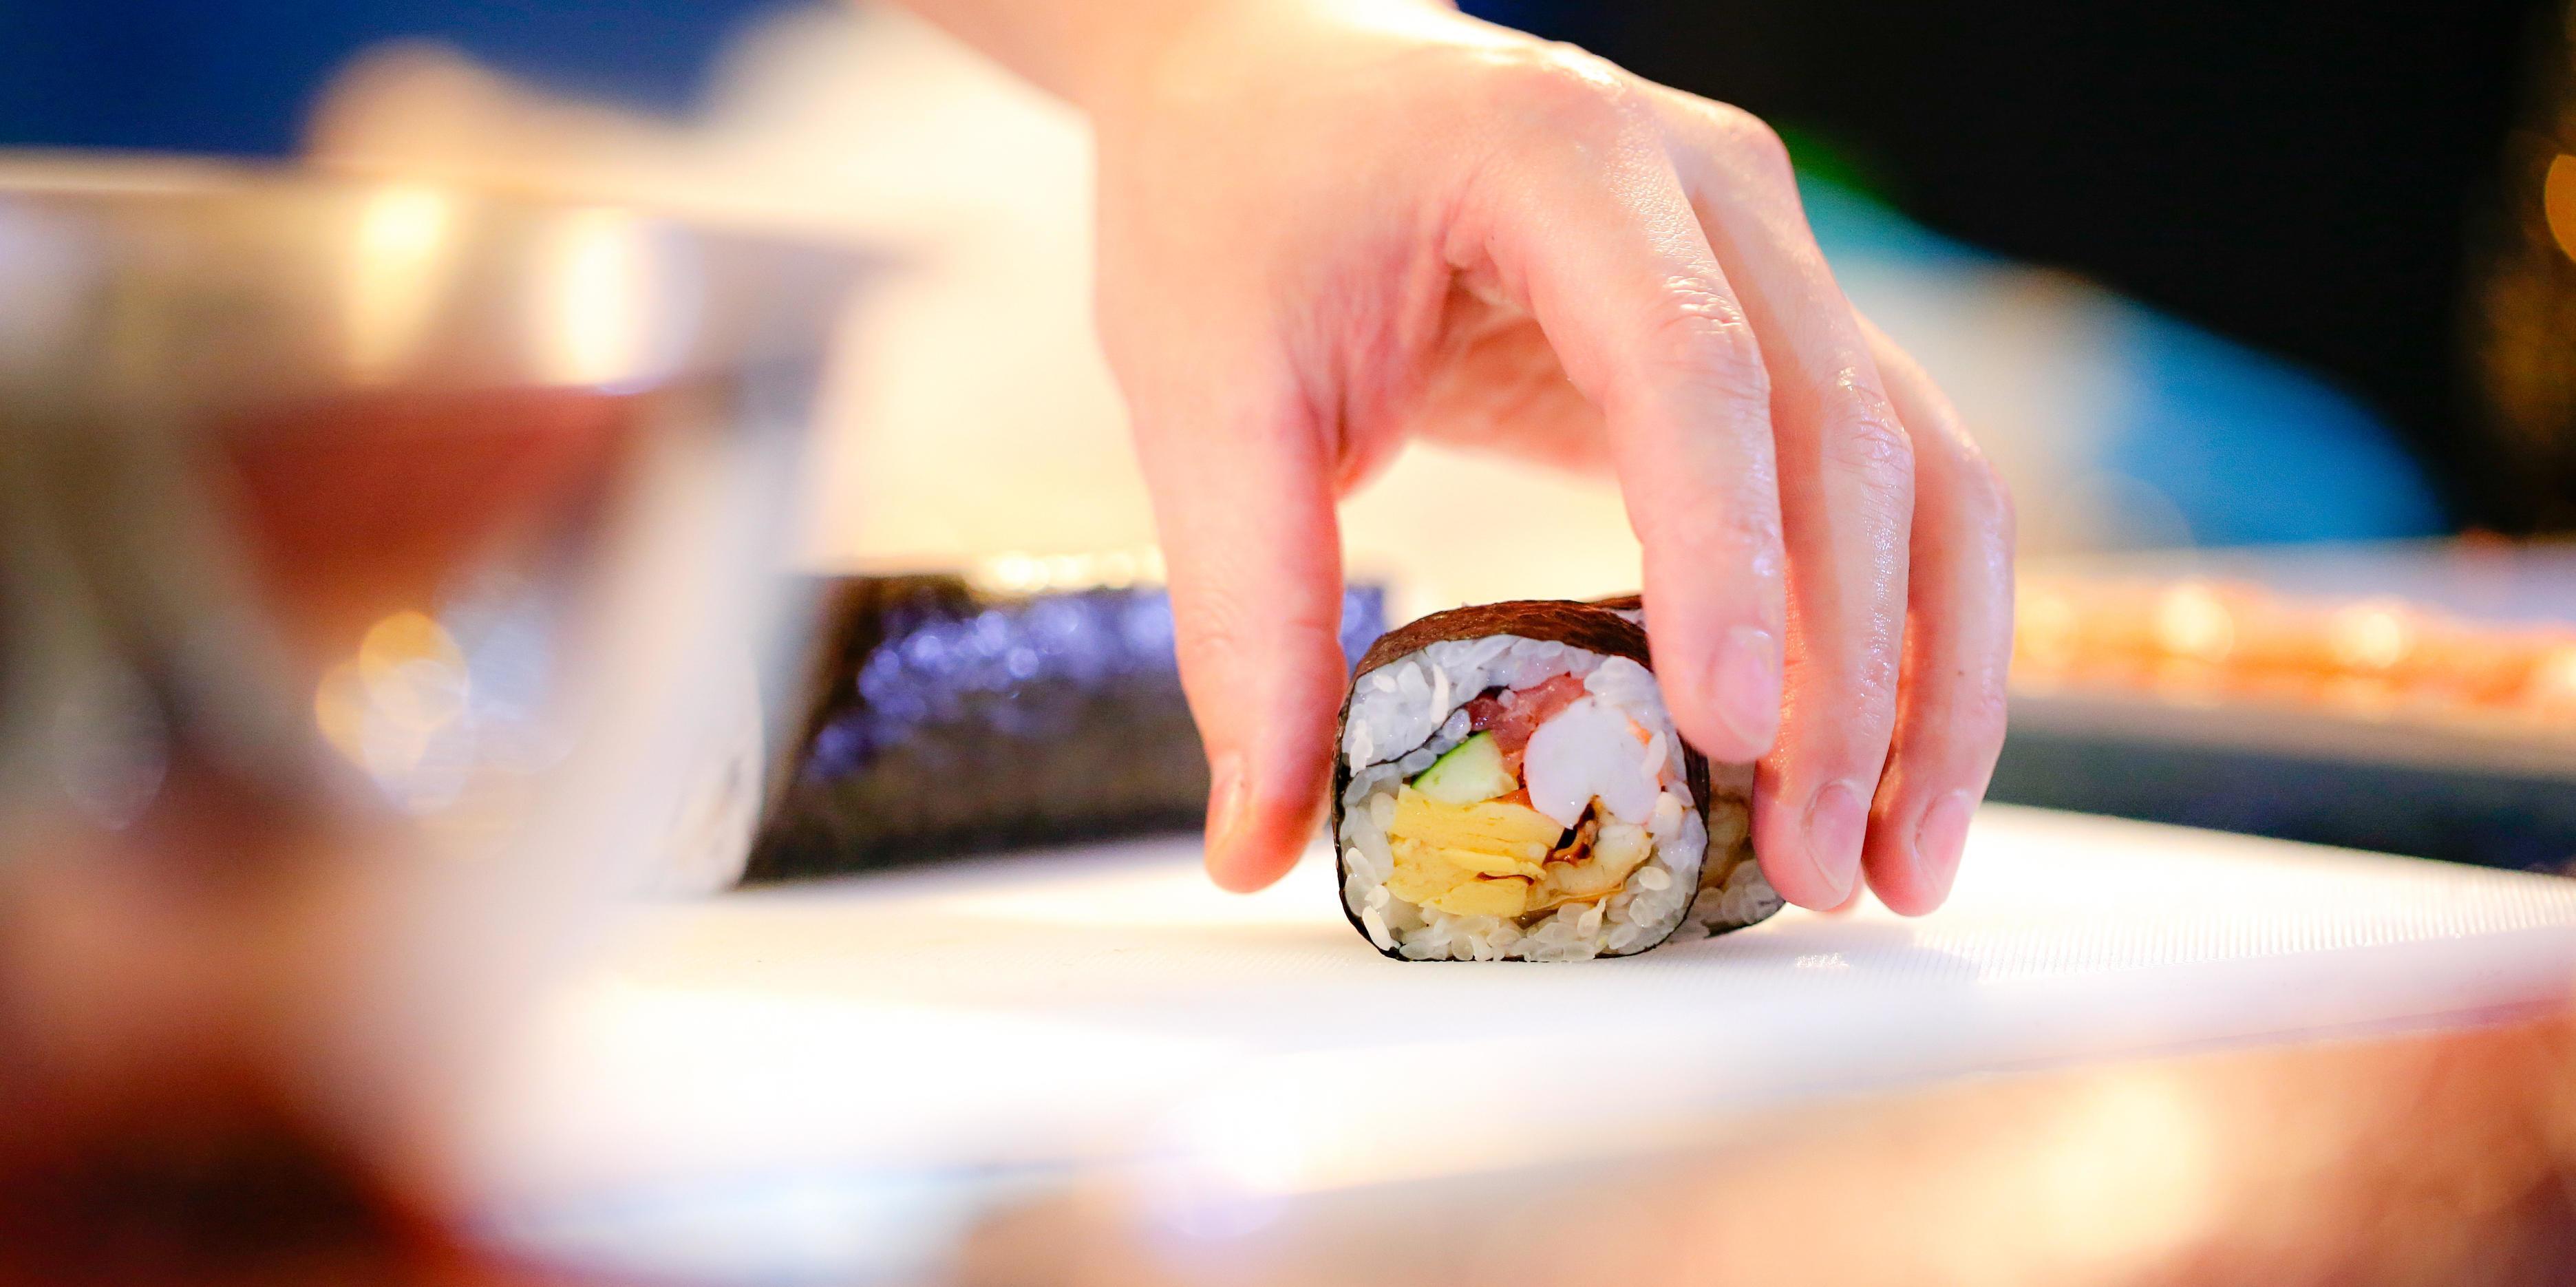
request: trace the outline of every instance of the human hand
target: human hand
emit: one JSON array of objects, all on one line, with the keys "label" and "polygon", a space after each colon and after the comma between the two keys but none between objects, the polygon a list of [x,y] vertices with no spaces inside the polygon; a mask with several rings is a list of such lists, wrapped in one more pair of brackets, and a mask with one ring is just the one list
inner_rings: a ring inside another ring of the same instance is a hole
[{"label": "human hand", "polygon": [[1100,140],[1100,329],[1124,391],[1169,562],[1184,678],[1211,755],[1208,867],[1221,885],[1254,889],[1282,875],[1312,834],[1347,665],[1335,642],[1340,580],[1335,504],[1414,437],[1615,473],[1642,549],[1655,666],[1681,731],[1713,760],[1760,760],[1753,824],[1766,875],[1791,902],[1832,908],[1867,882],[1896,911],[1927,912],[1944,899],[2002,739],[2010,618],[2010,504],[1931,381],[1844,301],[1806,225],[1784,148],[1750,114],[1641,80],[1595,57],[1422,4],[1218,4],[1203,6],[1125,80],[1095,80],[1088,101]]}]

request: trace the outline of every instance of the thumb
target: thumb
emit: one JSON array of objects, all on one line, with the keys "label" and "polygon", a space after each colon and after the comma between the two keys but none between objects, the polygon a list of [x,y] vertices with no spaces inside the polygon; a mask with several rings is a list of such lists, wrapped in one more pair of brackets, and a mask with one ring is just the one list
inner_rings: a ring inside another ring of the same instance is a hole
[{"label": "thumb", "polygon": [[1218,365],[1231,378],[1137,398],[1137,439],[1168,567],[1182,681],[1207,750],[1211,775],[1206,862],[1215,883],[1238,892],[1259,889],[1286,874],[1311,838],[1328,779],[1333,722],[1349,676],[1339,641],[1341,573],[1329,435],[1285,373],[1234,383],[1237,372]]}]

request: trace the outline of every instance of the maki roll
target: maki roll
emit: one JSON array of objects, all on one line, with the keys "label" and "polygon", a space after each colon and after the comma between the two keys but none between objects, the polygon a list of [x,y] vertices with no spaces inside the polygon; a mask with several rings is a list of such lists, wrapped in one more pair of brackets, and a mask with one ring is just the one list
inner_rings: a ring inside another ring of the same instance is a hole
[{"label": "maki roll", "polygon": [[[834,578],[813,585],[821,628],[804,691],[779,701],[798,729],[742,879],[756,883],[830,876],[1016,848],[1201,830],[1208,783],[1205,757],[1179,678],[1170,605],[1156,559],[1113,555],[999,559],[955,573]],[[1354,657],[1383,628],[1382,590],[1358,584],[1345,591],[1345,655]]]},{"label": "maki roll", "polygon": [[1632,593],[1593,601],[1591,605],[1611,612],[1642,628],[1646,622],[1641,595]]},{"label": "maki roll", "polygon": [[1714,934],[1758,922],[1781,906],[1755,863],[1749,834],[1751,764],[1712,766],[1678,736],[1649,667],[1646,637],[1638,622],[1600,605],[1525,600],[1463,608],[1426,617],[1380,638],[1362,658],[1339,724],[1331,817],[1343,906],[1353,925],[1387,956],[1410,960],[1574,960],[1629,955],[1657,946],[1687,922]]}]

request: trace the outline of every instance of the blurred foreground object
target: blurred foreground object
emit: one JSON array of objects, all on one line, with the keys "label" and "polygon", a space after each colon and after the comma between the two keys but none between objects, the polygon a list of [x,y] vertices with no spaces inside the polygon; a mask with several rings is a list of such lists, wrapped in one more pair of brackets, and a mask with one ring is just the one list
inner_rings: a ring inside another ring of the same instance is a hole
[{"label": "blurred foreground object", "polygon": [[0,1263],[44,1279],[283,1274],[297,1255],[364,1251],[450,1203],[441,1143],[456,1087],[606,897],[640,880],[690,804],[706,733],[768,645],[782,497],[824,342],[856,265],[843,257],[602,206],[540,205],[452,187],[139,159],[0,153],[0,752]]},{"label": "blurred foreground object", "polygon": [[[836,873],[988,850],[1194,830],[1202,826],[1208,782],[1204,754],[1181,687],[1158,551],[1082,556],[997,555],[960,575],[860,576],[822,583],[821,648],[792,763],[748,868],[751,881]],[[1341,615],[1344,653],[1355,658],[1385,628],[1383,591],[1365,584],[1346,591]]]},{"label": "blurred foreground object", "polygon": [[2103,560],[2025,574],[2018,611],[2012,741],[1996,779],[1996,798],[2494,865],[2556,870],[2576,858],[2576,547],[2469,544],[2203,555],[2181,576],[2173,559]]}]

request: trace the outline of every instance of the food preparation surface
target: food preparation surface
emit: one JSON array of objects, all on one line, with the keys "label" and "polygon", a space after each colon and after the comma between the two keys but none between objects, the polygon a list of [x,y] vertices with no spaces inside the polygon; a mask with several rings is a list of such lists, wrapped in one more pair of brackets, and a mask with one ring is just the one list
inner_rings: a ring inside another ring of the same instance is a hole
[{"label": "food preparation surface", "polygon": [[1789,912],[1753,929],[1627,959],[1568,965],[1402,963],[1379,957],[1342,919],[1320,849],[1277,889],[1242,898],[1206,886],[1194,842],[1112,846],[643,907],[631,912],[539,1020],[470,1117],[472,1152],[513,1235],[561,1247],[611,1243],[654,1266],[769,1279],[865,1277],[871,1261],[928,1245],[994,1187],[1101,1164],[1166,1168],[1194,1192],[1275,1191],[1471,1170],[1663,1142],[1811,1099],[1981,1072],[2247,1042],[2468,1022],[2558,998],[2576,974],[2576,882],[2073,815],[1992,806],[1979,818],[1954,900],[1931,918]]}]

